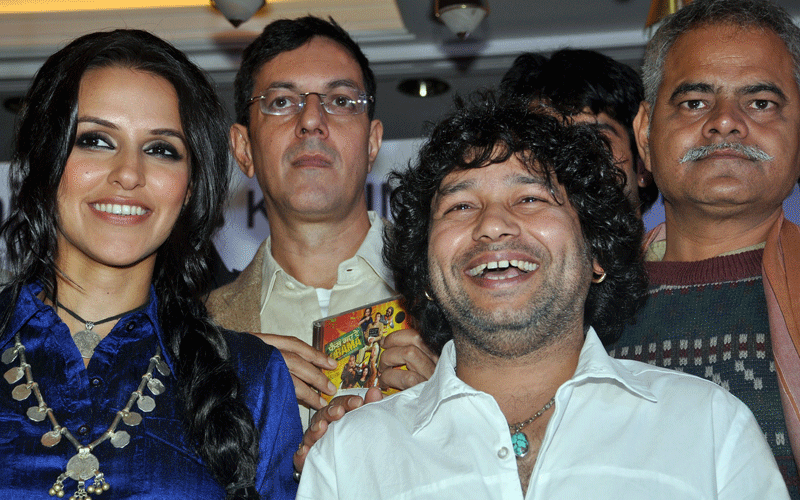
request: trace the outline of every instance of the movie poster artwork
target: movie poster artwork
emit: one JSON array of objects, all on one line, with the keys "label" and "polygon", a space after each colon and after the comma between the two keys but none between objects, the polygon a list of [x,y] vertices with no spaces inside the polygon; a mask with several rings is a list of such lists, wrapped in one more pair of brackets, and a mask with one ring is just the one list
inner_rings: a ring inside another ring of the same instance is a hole
[{"label": "movie poster artwork", "polygon": [[[314,347],[322,351],[327,355],[337,361],[337,368],[325,371],[326,375],[338,389],[336,396],[350,394],[363,395],[367,388],[378,386],[378,368],[383,344],[382,340],[393,332],[410,327],[409,318],[405,310],[403,298],[398,295],[386,300],[367,305],[339,314],[318,320],[313,323],[314,335]],[[387,395],[398,391],[394,390],[387,390],[383,393]],[[332,400],[331,396],[321,394],[328,401]]]}]

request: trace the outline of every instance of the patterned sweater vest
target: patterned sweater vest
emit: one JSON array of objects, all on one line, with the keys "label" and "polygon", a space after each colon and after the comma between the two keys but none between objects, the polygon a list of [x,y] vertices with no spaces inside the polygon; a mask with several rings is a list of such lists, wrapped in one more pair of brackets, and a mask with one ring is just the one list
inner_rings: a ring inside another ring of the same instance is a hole
[{"label": "patterned sweater vest", "polygon": [[637,360],[682,371],[714,381],[742,400],[752,411],[765,434],[787,484],[792,499],[800,499],[800,481],[790,445],[783,414],[770,338],[767,311],[761,273],[761,262],[763,251],[759,249],[728,256],[718,257],[697,262],[646,262],[650,283],[647,303],[637,315],[635,324],[627,326],[618,342],[607,347],[611,357]]}]

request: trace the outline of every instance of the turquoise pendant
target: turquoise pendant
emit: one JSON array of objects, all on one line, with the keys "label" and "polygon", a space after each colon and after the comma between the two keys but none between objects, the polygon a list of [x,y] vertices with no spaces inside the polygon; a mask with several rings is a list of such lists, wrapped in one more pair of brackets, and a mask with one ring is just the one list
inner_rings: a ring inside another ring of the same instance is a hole
[{"label": "turquoise pendant", "polygon": [[511,435],[512,446],[513,445],[514,452],[517,458],[522,458],[526,455],[529,450],[529,442],[525,434],[519,431]]}]

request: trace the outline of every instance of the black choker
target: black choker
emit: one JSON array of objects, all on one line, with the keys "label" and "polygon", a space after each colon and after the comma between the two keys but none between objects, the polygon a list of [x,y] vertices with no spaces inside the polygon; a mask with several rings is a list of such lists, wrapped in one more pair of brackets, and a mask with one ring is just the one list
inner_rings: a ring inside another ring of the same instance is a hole
[{"label": "black choker", "polygon": [[57,300],[50,300],[55,303],[57,307],[62,309],[78,321],[85,324],[85,329],[78,332],[73,335],[73,339],[80,352],[81,356],[85,359],[90,359],[92,356],[96,347],[102,339],[97,333],[93,331],[94,326],[116,320],[128,314],[139,311],[145,308],[149,305],[149,300],[143,305],[131,310],[94,322],[85,320],[76,313],[66,307]]}]

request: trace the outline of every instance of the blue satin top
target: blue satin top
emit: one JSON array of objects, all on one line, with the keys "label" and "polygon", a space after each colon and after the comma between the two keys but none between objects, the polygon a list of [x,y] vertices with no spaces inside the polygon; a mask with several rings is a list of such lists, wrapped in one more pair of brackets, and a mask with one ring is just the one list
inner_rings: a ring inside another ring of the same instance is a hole
[{"label": "blue satin top", "polygon": [[[144,418],[137,427],[120,422],[116,429],[130,433],[130,443],[124,448],[115,448],[108,439],[92,450],[111,489],[98,498],[174,499],[225,498],[225,489],[213,479],[201,460],[187,442],[180,414],[174,367],[157,320],[157,299],[152,288],[149,306],[144,309],[124,316],[99,344],[86,368],[67,327],[51,308],[35,297],[42,289],[36,284],[26,286],[22,291],[9,327],[0,336],[0,353],[14,345],[14,334],[19,331],[28,362],[45,401],[52,409],[60,425],[65,426],[82,444],[88,444],[107,430],[117,411],[125,407],[159,345],[173,374],[166,376],[153,372],[167,389],[160,395],[153,395],[146,387],[143,392],[155,400],[155,409],[148,414],[133,406]],[[226,332],[226,337],[243,386],[245,400],[252,413],[259,434],[260,458],[256,475],[256,486],[263,499],[293,499],[297,490],[292,477],[292,455],[303,436],[292,381],[280,352],[251,335]],[[20,402],[12,398],[12,388],[24,383],[24,379],[11,385],[0,379],[0,499],[49,498],[48,492],[77,450],[65,437],[51,449],[39,441],[52,427],[49,421],[35,422],[26,417],[26,411],[37,404],[35,394]],[[64,481],[65,499],[76,492],[77,482],[68,478]],[[6,292],[0,295],[0,313],[8,307],[10,294]],[[20,365],[18,359],[8,365],[0,365],[3,372]]]}]

